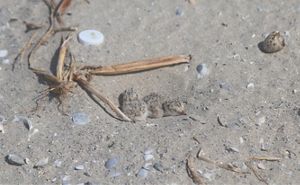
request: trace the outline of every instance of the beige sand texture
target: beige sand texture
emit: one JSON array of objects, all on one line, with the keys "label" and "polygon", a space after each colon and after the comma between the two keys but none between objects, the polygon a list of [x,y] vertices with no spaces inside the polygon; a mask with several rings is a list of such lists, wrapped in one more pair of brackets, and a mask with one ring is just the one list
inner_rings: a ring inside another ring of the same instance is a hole
[{"label": "beige sand texture", "polygon": [[[143,96],[155,92],[170,98],[179,98],[186,102],[188,115],[148,120],[134,123],[122,122],[111,117],[79,87],[75,88],[64,101],[65,110],[70,116],[62,115],[57,108],[58,100],[46,98],[40,102],[40,109],[35,112],[30,112],[36,105],[34,100],[47,86],[39,82],[37,76],[27,68],[27,59],[17,63],[14,71],[11,70],[14,58],[33,32],[25,33],[26,28],[22,21],[43,25],[42,29],[36,31],[38,38],[48,27],[48,8],[42,0],[1,0],[0,5],[0,49],[8,49],[8,56],[0,59],[0,113],[7,120],[2,123],[6,133],[0,133],[0,184],[72,184],[89,183],[101,185],[119,184],[124,185],[185,185],[194,184],[186,170],[186,160],[189,155],[195,156],[200,147],[204,156],[210,159],[235,165],[248,174],[240,174],[225,170],[207,162],[196,160],[193,166],[206,184],[216,185],[223,184],[231,185],[260,184],[284,184],[295,185],[300,183],[300,168],[299,164],[300,148],[300,72],[299,55],[300,5],[298,0],[250,0],[199,0],[193,5],[184,0],[88,0],[74,0],[64,17],[65,24],[78,27],[76,34],[81,30],[94,29],[101,31],[105,37],[105,42],[100,46],[82,46],[74,36],[69,47],[79,63],[93,65],[109,65],[150,58],[172,55],[191,54],[193,58],[189,66],[185,64],[132,74],[113,76],[96,76],[91,83],[102,93],[118,104],[118,95],[126,89],[134,88]],[[34,65],[49,70],[51,61],[60,42],[61,34],[57,34],[37,51],[33,60]],[[260,51],[257,45],[271,32],[279,30],[285,37],[287,45],[277,53],[267,54]],[[265,156],[280,157],[280,161],[256,161],[251,164],[266,181],[262,183],[247,167],[244,162],[251,156]],[[21,166],[9,165],[4,157],[10,154],[16,154],[29,159],[29,163]],[[72,121],[72,113],[83,112],[89,115],[90,122],[84,126],[74,125]],[[27,117],[32,121],[33,129],[28,131],[24,125],[12,122],[16,114]],[[198,79],[196,67],[200,64],[206,64],[210,74]],[[116,156],[119,163],[110,170],[106,169],[105,161]],[[40,168],[32,168],[38,161],[48,157],[50,163]],[[143,158],[146,149],[151,149],[154,158],[147,161]],[[148,173],[146,177],[137,176],[143,165]],[[84,165],[84,170],[73,170],[76,165]],[[3,59],[9,59],[10,64],[3,64]],[[34,129],[39,130],[33,135]]]}]

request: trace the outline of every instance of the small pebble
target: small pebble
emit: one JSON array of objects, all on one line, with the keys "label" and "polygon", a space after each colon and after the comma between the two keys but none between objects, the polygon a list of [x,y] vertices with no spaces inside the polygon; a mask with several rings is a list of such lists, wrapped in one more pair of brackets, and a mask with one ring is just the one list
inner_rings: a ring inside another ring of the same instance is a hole
[{"label": "small pebble", "polygon": [[197,121],[203,124],[204,124],[207,122],[205,121],[204,120],[201,116],[194,114],[190,114],[189,117],[191,119],[194,121]]},{"label": "small pebble", "polygon": [[122,174],[122,173],[115,170],[110,170],[109,175],[109,176],[114,178],[115,177],[121,176]]},{"label": "small pebble", "polygon": [[29,130],[31,130],[33,128],[33,124],[32,123],[29,119],[29,118],[22,116],[15,116],[13,120],[13,122],[16,122],[23,123],[25,127]]},{"label": "small pebble", "polygon": [[147,161],[151,160],[155,157],[151,154],[145,154],[144,156],[144,160]]},{"label": "small pebble", "polygon": [[199,66],[198,64],[196,68],[197,72],[197,78],[199,79],[204,77],[208,75],[209,74],[209,70],[206,65],[207,64],[199,64]]},{"label": "small pebble", "polygon": [[10,154],[6,156],[6,159],[8,163],[13,165],[20,166],[25,164],[25,160],[24,158],[19,156],[19,155],[14,154]]},{"label": "small pebble", "polygon": [[85,113],[81,112],[76,112],[78,113],[74,113],[72,116],[72,120],[75,125],[84,125],[90,122],[90,120],[89,116]]},{"label": "small pebble", "polygon": [[238,154],[239,150],[239,149],[235,147],[225,146],[225,150],[229,152],[237,152]]},{"label": "small pebble", "polygon": [[8,51],[4,49],[2,50],[0,50],[0,58],[3,58],[7,56],[8,55]]},{"label": "small pebble", "polygon": [[248,89],[253,88],[254,88],[254,83],[249,83],[247,86]]},{"label": "small pebble", "polygon": [[0,133],[5,133],[4,128],[2,123],[0,123]]},{"label": "small pebble", "polygon": [[118,162],[118,158],[112,158],[110,159],[105,162],[105,166],[107,169],[111,169],[117,165],[119,161]]},{"label": "small pebble", "polygon": [[266,122],[266,117],[264,116],[262,116],[258,118],[256,122],[256,125],[259,126],[260,126]]},{"label": "small pebble", "polygon": [[137,174],[137,178],[138,177],[146,178],[148,175],[149,170],[145,169],[146,168],[141,168]]},{"label": "small pebble", "polygon": [[2,64],[8,65],[9,63],[10,65],[10,60],[8,59],[4,59],[3,61],[2,59]]},{"label": "small pebble", "polygon": [[148,155],[153,153],[153,150],[151,149],[146,149],[144,152],[145,155]]},{"label": "small pebble", "polygon": [[265,170],[266,168],[263,163],[258,163],[257,166],[259,169]]},{"label": "small pebble", "polygon": [[175,12],[176,16],[183,16],[184,14],[184,13],[181,9],[177,7]]},{"label": "small pebble", "polygon": [[49,161],[49,160],[48,156],[47,158],[44,158],[38,161],[34,166],[34,168],[38,168],[43,167],[47,165]]},{"label": "small pebble", "polygon": [[84,165],[77,165],[77,167],[76,165],[74,169],[77,170],[84,170]]},{"label": "small pebble", "polygon": [[55,160],[54,162],[54,166],[59,168],[60,167],[62,166],[62,161],[60,160]]},{"label": "small pebble", "polygon": [[163,173],[163,166],[159,163],[155,163],[153,166],[154,169],[162,173]]},{"label": "small pebble", "polygon": [[67,175],[63,177],[62,180],[62,184],[65,185],[70,184],[71,178],[71,176]]}]

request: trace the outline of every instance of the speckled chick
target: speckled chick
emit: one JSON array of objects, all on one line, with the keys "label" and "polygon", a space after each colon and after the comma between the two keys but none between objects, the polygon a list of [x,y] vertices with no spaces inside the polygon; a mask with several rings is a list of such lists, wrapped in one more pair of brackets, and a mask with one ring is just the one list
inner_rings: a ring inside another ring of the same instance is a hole
[{"label": "speckled chick", "polygon": [[125,115],[126,115],[131,119],[135,121],[142,121],[147,119],[148,113],[147,106],[145,102],[139,99],[139,96],[137,92],[135,92],[132,88],[128,90],[126,90],[121,94],[120,99],[120,103],[121,109]]},{"label": "speckled chick", "polygon": [[151,93],[143,98],[144,101],[147,105],[148,113],[148,117],[151,118],[159,118],[163,117],[164,112],[163,114],[162,102],[162,98],[159,94],[155,93]]},{"label": "speckled chick", "polygon": [[163,116],[173,116],[186,115],[185,106],[183,102],[178,99],[174,100],[171,100],[167,101],[162,104],[164,113]]},{"label": "speckled chick", "polygon": [[266,53],[274,53],[279,51],[284,48],[285,44],[285,42],[284,38],[280,33],[279,31],[274,31],[268,35],[265,39],[264,41],[259,44],[259,48],[262,49],[260,50]]}]

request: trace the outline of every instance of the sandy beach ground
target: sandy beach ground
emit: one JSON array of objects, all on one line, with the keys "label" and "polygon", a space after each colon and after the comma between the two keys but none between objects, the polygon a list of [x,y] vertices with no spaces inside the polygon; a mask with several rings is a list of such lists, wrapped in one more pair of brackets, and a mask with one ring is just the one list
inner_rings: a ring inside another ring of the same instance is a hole
[{"label": "sandy beach ground", "polygon": [[[186,159],[190,156],[194,157],[194,168],[205,184],[233,184],[240,185],[250,184],[295,185],[300,183],[300,60],[299,42],[300,34],[300,5],[298,0],[279,1],[275,0],[215,0],[211,1],[197,0],[194,6],[183,0],[89,0],[90,4],[83,0],[73,1],[64,18],[65,24],[78,27],[76,34],[82,30],[93,29],[101,31],[105,37],[105,42],[99,46],[84,46],[79,43],[74,35],[69,47],[79,63],[93,65],[112,65],[137,60],[171,55],[192,54],[191,63],[138,73],[118,76],[98,76],[93,78],[92,84],[102,93],[118,104],[118,97],[125,89],[134,88],[143,96],[155,92],[170,98],[179,98],[186,102],[188,115],[147,120],[134,123],[122,122],[111,117],[79,87],[75,88],[64,101],[65,109],[69,116],[61,114],[57,107],[59,102],[55,99],[50,100],[46,98],[40,102],[40,110],[30,112],[36,105],[34,100],[47,86],[39,82],[37,76],[28,69],[26,57],[17,63],[13,72],[11,67],[15,57],[34,32],[37,38],[44,33],[48,25],[48,8],[42,0],[1,0],[0,5],[0,50],[8,50],[7,56],[0,58],[0,111],[4,132],[0,134],[0,184],[87,184],[108,185],[112,184],[129,185],[185,185],[194,184],[186,169]],[[36,52],[32,65],[49,70],[51,61],[60,42],[61,34],[57,34]],[[260,51],[257,45],[271,32],[277,30],[286,38],[286,46],[277,53],[267,54]],[[246,173],[236,173],[197,159],[195,154],[201,149],[201,155],[211,160],[228,163]],[[249,158],[254,156],[279,157],[279,161],[256,160],[251,163],[261,180],[246,165]],[[90,121],[85,125],[74,125],[71,116],[78,112],[85,113]],[[11,154],[17,155],[28,163],[20,166],[9,164],[6,156]],[[25,33],[26,28],[22,21],[43,25],[42,29]],[[14,121],[15,116],[22,116],[31,121],[33,127],[30,131],[22,123]],[[198,79],[196,69],[199,64],[205,64],[210,72]],[[32,167],[41,160],[47,163],[38,168]]]}]

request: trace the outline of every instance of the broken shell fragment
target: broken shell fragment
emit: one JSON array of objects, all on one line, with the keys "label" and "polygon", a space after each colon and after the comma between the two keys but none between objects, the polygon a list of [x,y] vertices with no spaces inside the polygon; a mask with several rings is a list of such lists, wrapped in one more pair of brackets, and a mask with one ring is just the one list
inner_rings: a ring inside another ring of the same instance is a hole
[{"label": "broken shell fragment", "polygon": [[265,40],[259,43],[258,46],[261,51],[265,53],[274,53],[279,51],[284,48],[285,44],[286,46],[284,38],[280,33],[279,31],[274,31],[268,35],[265,39]]},{"label": "broken shell fragment", "polygon": [[32,123],[29,119],[29,118],[22,116],[15,116],[15,119],[14,117],[13,122],[18,122],[23,123],[25,127],[29,130],[31,130],[33,127]]},{"label": "broken shell fragment", "polygon": [[34,166],[34,168],[38,168],[43,167],[47,165],[49,161],[49,160],[48,156],[47,158],[44,158],[38,161]]},{"label": "broken shell fragment", "polygon": [[10,154],[6,156],[6,160],[9,164],[13,165],[20,166],[25,164],[25,162],[24,158],[18,155],[14,154]]}]

